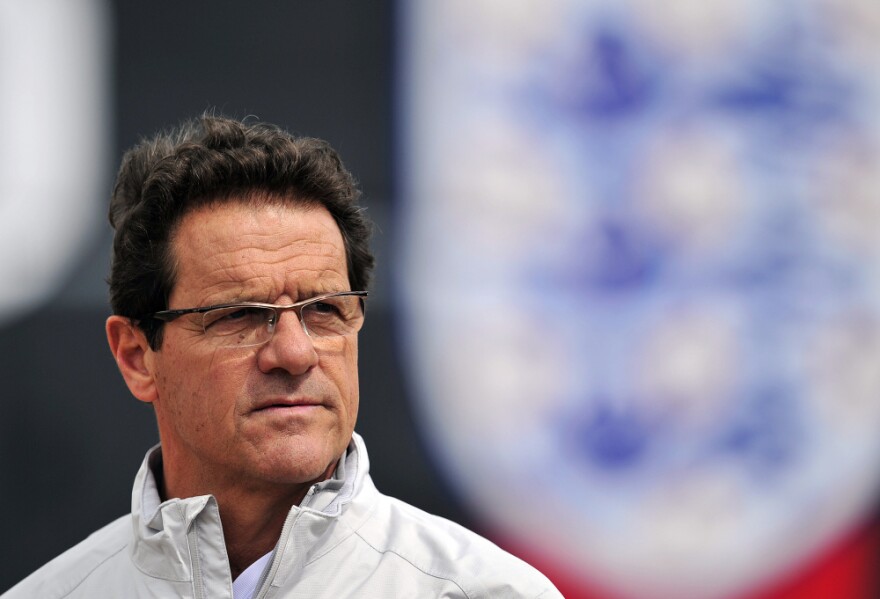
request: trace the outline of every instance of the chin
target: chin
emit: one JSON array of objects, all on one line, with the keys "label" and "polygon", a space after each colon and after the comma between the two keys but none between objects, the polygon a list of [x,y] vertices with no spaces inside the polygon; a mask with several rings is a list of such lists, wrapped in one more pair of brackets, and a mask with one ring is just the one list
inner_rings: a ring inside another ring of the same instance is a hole
[{"label": "chin", "polygon": [[331,465],[335,465],[344,448],[337,453],[334,448],[332,452],[324,448],[318,449],[300,446],[295,449],[288,449],[280,455],[276,455],[262,463],[258,469],[264,472],[264,478],[277,483],[288,484],[302,484],[324,479],[332,472]]}]

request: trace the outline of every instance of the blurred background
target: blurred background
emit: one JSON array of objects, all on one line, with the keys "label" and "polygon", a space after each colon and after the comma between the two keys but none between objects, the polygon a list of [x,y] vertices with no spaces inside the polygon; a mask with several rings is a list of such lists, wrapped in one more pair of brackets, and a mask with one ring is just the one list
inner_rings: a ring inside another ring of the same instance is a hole
[{"label": "blurred background", "polygon": [[877,492],[880,475],[880,66],[880,5],[873,0],[698,1],[627,0],[290,2],[63,0],[0,0],[0,403],[0,513],[5,514],[0,592],[129,508],[131,483],[145,451],[158,440],[151,410],[129,396],[105,344],[110,233],[105,209],[121,153],[141,138],[205,111],[274,122],[296,133],[329,139],[361,183],[369,213],[378,225],[374,246],[380,264],[361,341],[361,411],[357,429],[367,440],[375,482],[382,491],[473,528],[540,568],[570,598],[864,598],[878,596]]}]

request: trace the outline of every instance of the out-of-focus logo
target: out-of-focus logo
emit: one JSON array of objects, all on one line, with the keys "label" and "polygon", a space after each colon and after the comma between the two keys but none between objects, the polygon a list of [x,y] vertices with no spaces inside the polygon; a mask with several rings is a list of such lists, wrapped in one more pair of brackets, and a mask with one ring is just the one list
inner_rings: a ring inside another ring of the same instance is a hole
[{"label": "out-of-focus logo", "polygon": [[635,597],[719,597],[746,590],[794,568],[856,522],[874,503],[880,469],[880,235],[880,83],[874,63],[880,54],[880,5],[871,2],[816,0],[801,3],[608,1],[539,3],[417,2],[407,9],[405,165],[398,281],[407,308],[406,337],[424,428],[450,478],[487,525],[541,553],[547,561]]},{"label": "out-of-focus logo", "polygon": [[0,226],[0,323],[8,320],[53,293],[80,254],[89,235],[96,229],[107,161],[107,141],[110,135],[107,93],[108,53],[107,8],[102,0],[36,0],[32,2],[1,2],[0,7],[0,129]]}]

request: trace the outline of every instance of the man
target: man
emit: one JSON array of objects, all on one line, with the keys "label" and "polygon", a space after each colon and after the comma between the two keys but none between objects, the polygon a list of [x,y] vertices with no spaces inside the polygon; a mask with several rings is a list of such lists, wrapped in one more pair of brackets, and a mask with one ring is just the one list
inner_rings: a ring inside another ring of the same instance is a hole
[{"label": "man", "polygon": [[365,443],[354,431],[358,408],[357,342],[373,261],[369,248],[370,227],[357,203],[359,192],[334,151],[323,141],[293,137],[273,126],[205,117],[140,144],[125,155],[110,204],[110,220],[115,230],[110,290],[113,313],[105,323],[110,349],[132,394],[155,409],[161,444],[149,451],[134,483],[131,514],[112,523],[19,583],[4,598],[125,597],[267,598],[272,597],[560,597],[549,581],[529,566],[462,527],[380,494],[370,481]]}]

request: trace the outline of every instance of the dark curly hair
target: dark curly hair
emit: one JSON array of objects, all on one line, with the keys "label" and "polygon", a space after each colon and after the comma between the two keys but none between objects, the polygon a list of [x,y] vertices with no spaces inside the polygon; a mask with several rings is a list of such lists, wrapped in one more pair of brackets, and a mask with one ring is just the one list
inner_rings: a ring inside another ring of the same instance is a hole
[{"label": "dark curly hair", "polygon": [[110,202],[109,219],[115,231],[109,286],[111,307],[114,313],[131,318],[144,332],[152,349],[160,349],[162,341],[162,322],[145,316],[166,308],[176,277],[170,242],[183,216],[198,207],[222,201],[276,201],[308,206],[323,206],[332,215],[342,234],[347,258],[349,282],[352,289],[367,289],[375,261],[368,245],[373,227],[358,204],[360,193],[352,176],[344,167],[337,153],[324,140],[296,137],[273,125],[259,122],[249,123],[208,115],[186,122],[176,128],[141,142],[124,155]]}]

